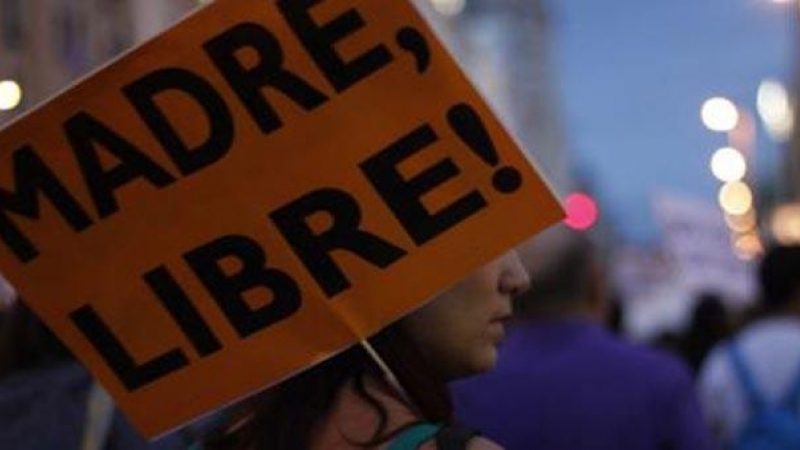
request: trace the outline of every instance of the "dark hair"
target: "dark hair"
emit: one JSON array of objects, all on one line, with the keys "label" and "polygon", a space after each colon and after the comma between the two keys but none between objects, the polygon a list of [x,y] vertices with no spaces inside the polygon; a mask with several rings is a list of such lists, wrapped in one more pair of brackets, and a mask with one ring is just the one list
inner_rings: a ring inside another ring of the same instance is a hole
[{"label": "dark hair", "polygon": [[762,261],[759,269],[759,273],[764,305],[772,307],[781,307],[788,303],[800,293],[800,245],[783,246],[779,245],[769,249]]},{"label": "dark hair", "polygon": [[[377,365],[361,346],[355,346],[253,398],[241,413],[250,416],[245,425],[234,431],[218,433],[217,437],[209,439],[208,448],[216,450],[238,449],[304,450],[310,447],[313,427],[331,411],[337,392],[347,383],[352,381],[360,398],[373,408],[378,418],[378,425],[367,442],[353,442],[367,448],[385,443],[414,422],[393,430],[388,430],[388,417],[386,409],[366,390],[364,384],[365,378],[370,376],[379,381],[384,379]],[[392,370],[414,404],[408,406],[418,412],[423,420],[440,423],[446,423],[452,420],[452,405],[445,381],[436,378],[432,369],[400,326],[396,322],[371,338],[370,343]]]}]

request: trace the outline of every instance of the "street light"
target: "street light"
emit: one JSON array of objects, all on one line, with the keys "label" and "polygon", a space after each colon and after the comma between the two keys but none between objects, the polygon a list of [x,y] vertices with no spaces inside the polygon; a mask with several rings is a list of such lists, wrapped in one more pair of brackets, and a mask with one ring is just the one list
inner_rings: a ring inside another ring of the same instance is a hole
[{"label": "street light", "polygon": [[780,82],[772,79],[765,79],[759,86],[757,96],[757,109],[766,129],[772,138],[779,142],[787,142],[791,135],[793,130],[795,110],[787,90]]},{"label": "street light", "polygon": [[732,215],[742,215],[748,212],[753,206],[753,197],[751,189],[743,182],[737,181],[727,183],[720,189],[718,198],[720,205],[725,212]]},{"label": "street light", "polygon": [[22,95],[22,90],[18,83],[12,80],[4,80],[0,82],[0,110],[5,111],[13,110],[21,103]]},{"label": "street light", "polygon": [[747,170],[747,163],[743,155],[736,149],[732,147],[723,147],[716,151],[713,155],[710,162],[710,167],[712,172],[717,179],[723,182],[730,182],[742,180],[746,174]]},{"label": "street light", "polygon": [[728,145],[716,151],[711,158],[710,167],[715,177],[725,184],[719,189],[718,198],[719,204],[724,213],[725,221],[731,233],[734,250],[739,258],[749,260],[763,250],[758,233],[758,220],[754,205],[754,198],[751,188],[745,181],[748,170],[748,158],[752,156],[756,133],[753,117],[746,108],[741,108],[725,97],[714,97],[705,101],[701,108],[701,117],[705,126],[712,131],[727,133]]},{"label": "street light", "polygon": [[795,203],[781,206],[777,208],[773,214],[771,221],[771,230],[773,235],[778,242],[784,245],[796,244],[800,244],[800,203]]},{"label": "street light", "polygon": [[739,235],[734,238],[734,249],[738,257],[747,261],[752,260],[764,251],[763,245],[757,233],[753,232]]},{"label": "street light", "polygon": [[754,210],[752,208],[743,214],[734,215],[727,213],[724,214],[724,218],[727,225],[734,234],[740,234],[755,231],[757,227],[757,218]]},{"label": "street light", "polygon": [[739,122],[739,113],[737,108],[733,102],[723,97],[713,97],[704,102],[701,109],[701,118],[705,126],[712,131],[721,132],[728,132],[734,129]]},{"label": "street light", "polygon": [[592,228],[599,218],[599,212],[596,201],[590,196],[584,193],[576,192],[566,197],[564,204],[566,215],[564,222],[568,227],[578,231],[586,231]]}]

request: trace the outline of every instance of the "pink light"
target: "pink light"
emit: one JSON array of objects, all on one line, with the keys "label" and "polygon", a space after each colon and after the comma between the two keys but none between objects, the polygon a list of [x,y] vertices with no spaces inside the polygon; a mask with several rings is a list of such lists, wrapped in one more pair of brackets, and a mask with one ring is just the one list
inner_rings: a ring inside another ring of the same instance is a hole
[{"label": "pink light", "polygon": [[580,231],[584,231],[590,229],[597,221],[599,214],[598,208],[595,201],[588,195],[581,193],[573,193],[567,197],[564,203],[567,217],[564,219],[564,223],[571,228]]}]

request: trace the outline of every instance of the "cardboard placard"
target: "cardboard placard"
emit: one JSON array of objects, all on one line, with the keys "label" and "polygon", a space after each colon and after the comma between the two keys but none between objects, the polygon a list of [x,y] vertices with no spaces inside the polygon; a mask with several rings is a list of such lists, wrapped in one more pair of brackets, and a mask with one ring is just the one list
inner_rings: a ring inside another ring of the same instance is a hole
[{"label": "cardboard placard", "polygon": [[93,372],[140,431],[153,437],[285,378],[370,335],[562,216],[560,207],[539,176],[409,3],[360,0],[219,0],[109,65],[0,132],[0,268],[39,316]]}]

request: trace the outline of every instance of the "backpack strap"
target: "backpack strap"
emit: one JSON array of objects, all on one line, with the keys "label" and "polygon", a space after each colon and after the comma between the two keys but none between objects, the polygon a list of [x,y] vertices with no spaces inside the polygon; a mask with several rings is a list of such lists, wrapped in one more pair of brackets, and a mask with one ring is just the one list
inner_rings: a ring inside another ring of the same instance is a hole
[{"label": "backpack strap", "polygon": [[387,450],[416,450],[424,443],[434,438],[440,430],[441,426],[428,423],[418,423],[404,430],[392,441]]},{"label": "backpack strap", "polygon": [[93,383],[87,399],[85,424],[82,437],[81,450],[100,450],[104,448],[112,427],[113,417],[115,408],[113,401],[107,392],[98,383]]},{"label": "backpack strap", "polygon": [[728,351],[736,377],[743,388],[750,408],[754,411],[762,409],[766,406],[766,402],[745,362],[743,354],[738,344],[734,341],[728,346]]}]

